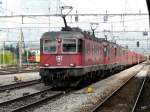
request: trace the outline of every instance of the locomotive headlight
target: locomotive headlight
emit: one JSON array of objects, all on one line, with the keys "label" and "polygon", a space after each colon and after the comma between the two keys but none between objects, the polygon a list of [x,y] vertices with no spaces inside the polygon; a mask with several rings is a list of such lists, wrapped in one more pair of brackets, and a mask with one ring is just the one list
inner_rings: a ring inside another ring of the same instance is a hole
[{"label": "locomotive headlight", "polygon": [[57,61],[60,62],[61,60],[60,56],[59,58],[58,56]]},{"label": "locomotive headlight", "polygon": [[50,65],[48,64],[43,65],[46,67],[47,67]]},{"label": "locomotive headlight", "polygon": [[58,64],[59,63],[62,61],[62,56],[56,56],[56,60]]},{"label": "locomotive headlight", "polygon": [[62,42],[61,38],[58,38],[56,39],[58,43],[61,43]]},{"label": "locomotive headlight", "polygon": [[72,64],[71,62],[70,67],[75,67],[75,64]]},{"label": "locomotive headlight", "polygon": [[58,39],[58,43],[61,43],[61,39]]}]

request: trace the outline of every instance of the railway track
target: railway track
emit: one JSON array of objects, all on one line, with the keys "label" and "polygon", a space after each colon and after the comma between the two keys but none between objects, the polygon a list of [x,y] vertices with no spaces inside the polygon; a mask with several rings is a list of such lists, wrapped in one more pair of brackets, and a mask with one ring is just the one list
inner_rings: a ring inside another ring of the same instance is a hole
[{"label": "railway track", "polygon": [[52,88],[48,88],[48,89],[43,90],[39,92],[23,96],[15,99],[0,103],[0,112],[18,112],[22,111],[27,108],[34,107],[38,104],[42,103],[48,100],[51,100],[64,94],[64,91],[52,91]]},{"label": "railway track", "polygon": [[1,85],[0,88],[0,92],[2,92],[8,90],[18,89],[19,88],[28,86],[40,83],[40,79],[36,80],[29,81],[19,82],[7,85]]},{"label": "railway track", "polygon": [[4,71],[0,70],[0,75],[6,75],[11,74],[24,73],[37,72],[40,70],[25,70],[17,71],[19,70],[15,71],[8,71],[2,70]]},{"label": "railway track", "polygon": [[140,97],[142,90],[145,84],[146,78],[147,77],[146,75],[143,79],[143,81],[140,88],[139,92],[136,99],[131,112],[135,112],[136,106]]},{"label": "railway track", "polygon": [[[121,85],[120,88],[116,89],[116,91],[111,94],[106,98],[98,102],[89,112],[113,112],[111,111],[120,112],[120,111],[127,112],[134,112],[135,108],[137,103],[142,89],[145,82],[146,77],[147,73],[146,73],[142,70],[143,71],[141,71],[135,76],[130,79],[123,84],[125,85]],[[144,76],[140,76],[140,74],[144,74],[144,73],[146,74]],[[145,69],[144,70],[147,68],[145,66]]]},{"label": "railway track", "polygon": [[150,97],[150,89],[149,91],[150,83],[150,68],[147,76],[145,80],[145,84],[144,82],[143,85],[141,87],[139,94],[137,98],[133,109],[132,112],[150,112],[150,99],[149,101]]},{"label": "railway track", "polygon": [[22,73],[34,72],[39,71],[38,64],[34,64],[32,65],[23,65],[22,68],[18,69],[20,68],[18,66],[14,66],[6,67],[0,69],[0,75],[14,74],[19,73],[17,72]]},{"label": "railway track", "polygon": [[0,75],[6,75],[11,74],[24,73],[37,72],[40,70],[38,69],[34,69],[22,68],[20,71],[18,68],[14,69],[9,69],[9,68],[5,70],[0,69]]},{"label": "railway track", "polygon": [[[44,102],[47,101],[58,98],[64,94],[64,91],[55,92],[51,91],[51,88],[44,90],[40,92],[27,95],[23,96],[19,98],[4,102],[0,103],[0,112],[23,112],[27,110],[29,111],[34,109],[38,107],[35,106],[43,105]],[[128,89],[130,87],[132,89],[136,87],[138,85],[135,83],[139,82],[139,85],[144,85],[145,79],[140,77],[141,78],[135,78],[133,77],[128,80],[122,85],[112,94],[105,99],[101,100],[102,101],[96,104],[94,108],[90,109],[90,111],[88,112],[105,112],[104,110],[101,109],[106,109],[105,107],[107,107],[107,112],[111,112],[114,110],[108,111],[108,107],[110,107],[110,105],[108,106],[107,102],[109,102],[109,104],[114,103],[114,99],[118,98],[122,100],[119,101],[123,102],[124,99],[123,98],[124,95],[120,97],[121,93],[125,93],[123,92],[118,92],[120,91],[127,86]],[[131,102],[128,102],[129,104],[132,103],[131,108],[132,106],[132,110],[134,106],[132,105],[135,104],[135,100]],[[117,103],[115,100],[115,104],[121,104],[119,105],[123,106],[125,105],[121,103]],[[135,87],[131,87],[131,85],[128,83],[132,82]],[[119,107],[116,107],[113,105],[112,104],[113,109]],[[129,98],[130,94],[127,94],[127,98]],[[116,111],[114,112],[119,112],[122,110],[118,111],[120,110]],[[132,94],[131,92],[131,96],[133,96]],[[135,76],[137,73],[136,71]],[[135,91],[132,92],[135,93]],[[130,112],[128,111],[127,111],[125,112]],[[140,79],[140,83],[139,81]],[[127,85],[129,84],[129,86]],[[121,109],[123,109],[122,107]],[[144,69],[145,71],[145,68]],[[137,91],[137,88],[136,89]],[[34,95],[35,94],[37,95]]]}]

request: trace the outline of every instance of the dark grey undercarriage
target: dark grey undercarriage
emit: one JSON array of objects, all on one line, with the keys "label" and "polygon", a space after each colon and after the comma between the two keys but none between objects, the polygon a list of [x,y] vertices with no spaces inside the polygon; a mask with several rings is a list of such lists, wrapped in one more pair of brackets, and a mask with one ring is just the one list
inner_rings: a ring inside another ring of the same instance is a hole
[{"label": "dark grey undercarriage", "polygon": [[117,72],[126,68],[129,67],[129,66],[113,64],[114,65],[98,66],[94,66],[82,68],[50,68],[41,68],[40,70],[40,74],[41,78],[45,84],[50,85],[54,87],[70,87],[74,86],[73,87],[78,85],[82,82],[86,82],[97,79],[101,77],[106,77],[112,74],[113,73]]}]

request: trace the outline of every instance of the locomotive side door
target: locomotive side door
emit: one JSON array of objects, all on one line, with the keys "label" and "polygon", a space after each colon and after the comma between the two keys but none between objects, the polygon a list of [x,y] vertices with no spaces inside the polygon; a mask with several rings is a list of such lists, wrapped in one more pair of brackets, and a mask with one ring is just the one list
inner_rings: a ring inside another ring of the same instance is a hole
[{"label": "locomotive side door", "polygon": [[85,53],[85,46],[84,48],[85,44],[85,40],[81,39],[78,39],[78,46],[77,44],[78,50],[79,55],[80,53],[81,59],[81,63],[83,66],[85,59],[84,61]]},{"label": "locomotive side door", "polygon": [[103,64],[108,64],[108,46],[109,45],[105,44],[103,46]]}]

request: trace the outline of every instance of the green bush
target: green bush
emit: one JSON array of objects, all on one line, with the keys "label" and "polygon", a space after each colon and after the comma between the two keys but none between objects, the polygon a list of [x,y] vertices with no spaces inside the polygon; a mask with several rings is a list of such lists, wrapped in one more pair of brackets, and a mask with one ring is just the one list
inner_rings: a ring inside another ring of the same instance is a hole
[{"label": "green bush", "polygon": [[11,65],[11,64],[15,64],[16,62],[15,55],[9,51],[4,51],[4,58],[3,57],[3,52],[1,50],[0,53],[0,64]]}]

